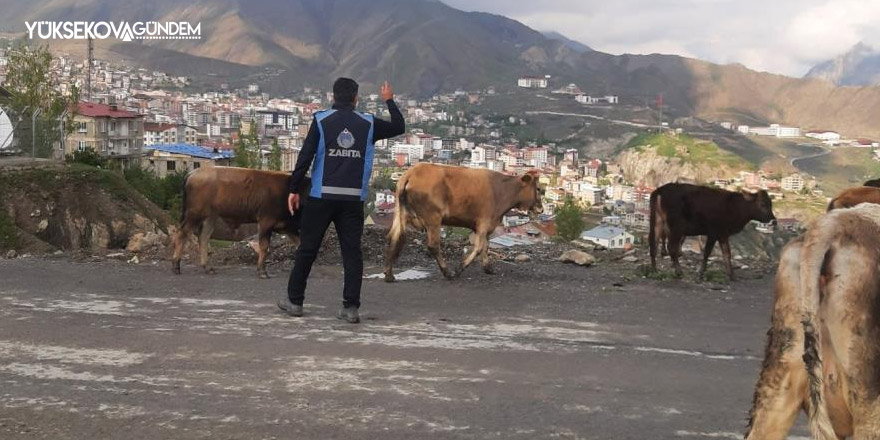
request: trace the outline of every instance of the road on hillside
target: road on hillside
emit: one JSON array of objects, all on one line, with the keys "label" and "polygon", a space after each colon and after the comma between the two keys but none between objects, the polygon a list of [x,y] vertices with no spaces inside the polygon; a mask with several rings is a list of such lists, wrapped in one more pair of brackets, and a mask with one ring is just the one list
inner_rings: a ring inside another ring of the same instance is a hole
[{"label": "road on hillside", "polygon": [[832,150],[825,149],[821,152],[809,155],[790,159],[790,164],[795,167],[799,169],[796,163],[798,161],[811,159],[821,157],[830,154]]},{"label": "road on hillside", "polygon": [[[497,264],[497,275],[487,276],[474,269],[458,280],[427,279],[387,284],[374,279],[365,281],[362,325],[347,325],[333,318],[340,296],[341,275],[339,267],[316,267],[309,289],[304,319],[279,314],[273,302],[285,287],[284,268],[274,268],[275,278],[258,281],[251,267],[220,267],[216,276],[203,275],[188,265],[181,276],[171,276],[166,263],[133,265],[116,261],[84,262],[28,258],[0,261],[0,438],[7,439],[611,439],[741,439],[760,363],[771,302],[771,277],[749,277],[723,290],[681,281],[625,280],[622,269],[611,266],[584,268],[558,264],[528,265]],[[802,421],[794,434],[803,439]]]}]

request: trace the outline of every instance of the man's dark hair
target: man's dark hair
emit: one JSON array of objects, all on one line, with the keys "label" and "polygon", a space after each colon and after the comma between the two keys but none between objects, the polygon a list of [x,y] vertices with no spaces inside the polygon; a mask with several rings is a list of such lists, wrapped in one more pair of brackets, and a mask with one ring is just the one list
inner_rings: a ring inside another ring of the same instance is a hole
[{"label": "man's dark hair", "polygon": [[358,92],[358,83],[352,79],[343,77],[340,77],[334,82],[333,87],[334,102],[341,104],[346,104],[353,103]]}]

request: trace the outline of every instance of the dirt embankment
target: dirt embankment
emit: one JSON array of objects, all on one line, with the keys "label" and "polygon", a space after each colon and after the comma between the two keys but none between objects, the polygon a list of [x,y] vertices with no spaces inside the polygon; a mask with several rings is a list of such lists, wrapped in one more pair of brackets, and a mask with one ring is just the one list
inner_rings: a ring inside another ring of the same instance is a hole
[{"label": "dirt embankment", "polygon": [[26,169],[4,169],[0,174],[0,249],[16,251],[20,253],[41,253],[59,250],[72,251],[83,249],[124,249],[135,236],[148,236],[154,242],[164,242],[173,222],[169,216],[126,183],[119,174],[80,165],[57,165]]}]

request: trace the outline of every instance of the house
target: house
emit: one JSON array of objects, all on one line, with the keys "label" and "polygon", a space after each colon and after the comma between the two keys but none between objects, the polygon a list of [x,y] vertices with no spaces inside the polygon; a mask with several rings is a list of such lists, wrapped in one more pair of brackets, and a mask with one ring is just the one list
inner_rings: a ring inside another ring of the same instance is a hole
[{"label": "house", "polygon": [[854,147],[872,148],[876,148],[880,147],[880,143],[876,141],[869,139],[863,138],[859,138],[855,140],[850,144]]},{"label": "house", "polygon": [[230,165],[234,155],[233,151],[215,149],[187,144],[162,144],[150,146],[140,164],[144,169],[152,172],[159,177],[165,177],[170,174],[183,173],[206,166],[225,165]]},{"label": "house", "polygon": [[198,139],[198,132],[195,128],[182,124],[160,123],[144,122],[144,146],[148,146],[160,144],[174,144],[179,143],[196,144]]},{"label": "house", "polygon": [[619,249],[623,248],[627,245],[633,244],[634,236],[622,228],[614,226],[602,225],[581,233],[581,239],[604,247],[610,249]]},{"label": "house", "polygon": [[75,150],[82,151],[88,148],[93,150],[104,156],[122,156],[139,157],[143,148],[144,138],[144,127],[143,116],[120,108],[115,104],[104,104],[84,102],[80,102],[77,106],[76,114],[73,119],[74,129],[64,144],[64,155],[72,154]]}]

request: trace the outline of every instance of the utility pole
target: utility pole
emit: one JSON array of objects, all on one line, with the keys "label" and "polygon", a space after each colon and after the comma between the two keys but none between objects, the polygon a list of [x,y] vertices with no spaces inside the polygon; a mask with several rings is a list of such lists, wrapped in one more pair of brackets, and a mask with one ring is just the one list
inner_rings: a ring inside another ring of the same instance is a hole
[{"label": "utility pole", "polygon": [[41,114],[41,109],[36,107],[32,113],[31,119],[32,123],[31,127],[32,135],[32,160],[36,160],[35,150],[36,140],[36,121],[37,117]]},{"label": "utility pole", "polygon": [[91,103],[92,97],[92,79],[94,59],[94,45],[93,40],[90,36],[88,39],[88,52],[87,56],[88,68],[87,67],[88,74],[86,83],[87,95],[87,101]]}]

